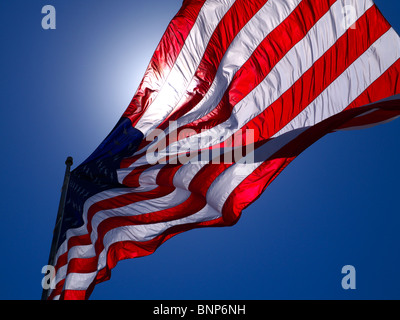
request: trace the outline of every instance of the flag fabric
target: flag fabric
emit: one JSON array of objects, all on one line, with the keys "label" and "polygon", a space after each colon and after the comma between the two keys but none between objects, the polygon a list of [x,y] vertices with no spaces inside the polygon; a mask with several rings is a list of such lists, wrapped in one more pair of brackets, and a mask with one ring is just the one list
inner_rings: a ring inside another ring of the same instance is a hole
[{"label": "flag fabric", "polygon": [[171,237],[194,228],[231,226],[238,221],[243,210],[258,198],[266,188],[292,160],[321,137],[335,131],[367,127],[392,120],[400,115],[399,77],[400,67],[400,38],[371,0],[185,0],[163,35],[132,101],[111,133],[86,161],[72,171],[68,191],[55,265],[56,270],[55,289],[51,290],[49,299],[88,299],[95,285],[110,278],[111,271],[120,260],[149,255]]}]

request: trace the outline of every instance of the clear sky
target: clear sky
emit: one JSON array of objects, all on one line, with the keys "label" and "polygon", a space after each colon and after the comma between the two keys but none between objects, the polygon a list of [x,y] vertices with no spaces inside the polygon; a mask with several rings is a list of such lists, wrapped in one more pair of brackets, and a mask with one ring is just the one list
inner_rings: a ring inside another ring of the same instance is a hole
[{"label": "clear sky", "polygon": [[[271,185],[259,200],[244,212],[240,221],[235,227],[195,230],[180,235],[163,244],[152,256],[120,262],[113,271],[111,280],[96,286],[91,299],[400,299],[400,212],[399,208],[400,174],[400,119],[388,124],[365,130],[331,134],[316,143],[295,160]],[[181,0],[68,0],[1,0],[0,5],[0,74],[1,120],[0,195],[0,299],[41,299],[41,267],[47,263],[67,155],[74,156],[75,166],[82,162],[109,133],[129,103],[143,75],[151,56],[168,24],[181,5]],[[374,1],[396,30],[400,32],[400,2],[391,0]],[[57,11],[57,30],[43,30],[41,8],[47,4],[53,5]],[[343,290],[341,268],[352,264],[356,269],[357,290]]]}]

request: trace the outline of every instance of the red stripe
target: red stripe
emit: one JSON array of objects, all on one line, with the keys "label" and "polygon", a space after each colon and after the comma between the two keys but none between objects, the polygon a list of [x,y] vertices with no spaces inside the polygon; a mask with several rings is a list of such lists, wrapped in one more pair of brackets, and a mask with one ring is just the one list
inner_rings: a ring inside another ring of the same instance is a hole
[{"label": "red stripe", "polygon": [[87,290],[64,290],[60,298],[60,300],[87,300],[89,297],[88,293],[87,295]]},{"label": "red stripe", "polygon": [[186,0],[177,14],[170,23],[163,36],[150,62],[143,79],[136,93],[123,116],[129,118],[134,127],[143,113],[149,106],[156,97],[166,78],[173,66],[203,6],[206,0]]},{"label": "red stripe", "polygon": [[166,164],[160,171],[157,176],[156,181],[157,185],[166,186],[173,186],[173,178],[176,172],[180,169],[182,165],[180,164],[175,164],[177,165],[171,164]]}]

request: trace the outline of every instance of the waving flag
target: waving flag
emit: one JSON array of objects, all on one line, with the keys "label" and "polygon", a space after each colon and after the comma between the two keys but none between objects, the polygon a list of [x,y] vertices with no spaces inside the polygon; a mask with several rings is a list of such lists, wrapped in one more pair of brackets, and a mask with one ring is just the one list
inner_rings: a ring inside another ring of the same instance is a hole
[{"label": "waving flag", "polygon": [[175,235],[194,228],[230,226],[236,223],[244,209],[258,198],[266,188],[292,160],[313,143],[325,135],[334,131],[365,127],[389,121],[400,115],[399,87],[400,57],[400,39],[371,0],[185,0],[180,10],[168,26],[152,58],[141,83],[128,108],[110,134],[92,155],[71,173],[62,228],[55,259],[56,287],[50,293],[49,299],[87,299],[97,283],[107,280],[118,261],[151,254],[164,242]]}]

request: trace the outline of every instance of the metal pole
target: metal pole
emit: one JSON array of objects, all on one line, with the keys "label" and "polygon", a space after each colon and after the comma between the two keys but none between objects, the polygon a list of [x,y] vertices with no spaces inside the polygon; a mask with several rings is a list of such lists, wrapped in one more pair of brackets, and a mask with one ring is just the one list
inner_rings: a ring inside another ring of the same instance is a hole
[{"label": "metal pole", "polygon": [[[65,162],[66,166],[65,174],[61,194],[56,222],[55,227],[53,233],[53,237],[49,256],[48,265],[54,266],[55,255],[56,255],[59,239],[61,231],[61,227],[63,219],[66,197],[70,176],[70,170],[73,163],[73,157],[68,157]],[[49,292],[50,291],[43,288],[41,300],[47,300]]]}]

